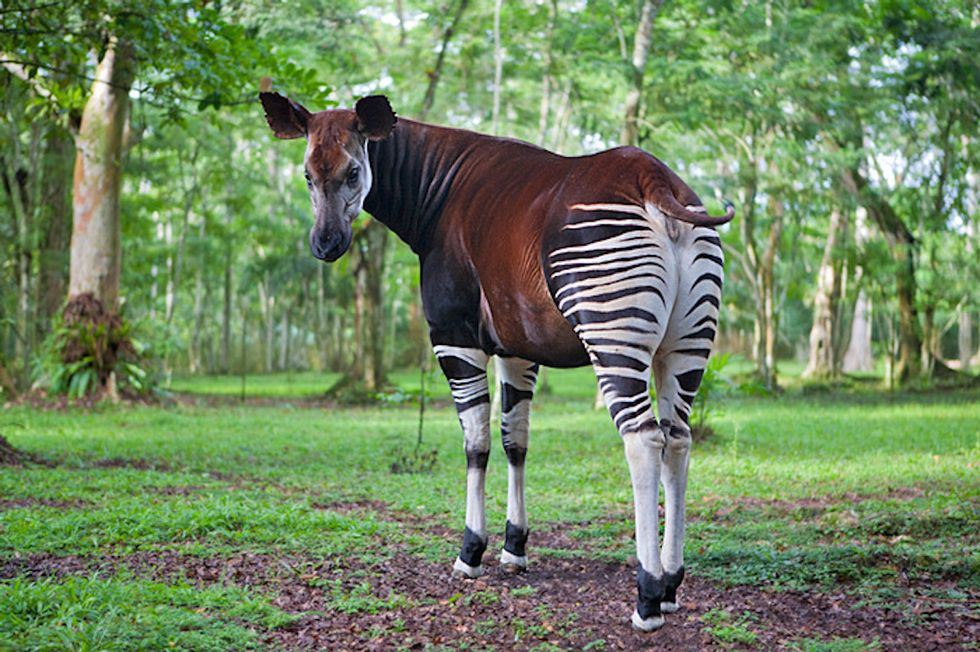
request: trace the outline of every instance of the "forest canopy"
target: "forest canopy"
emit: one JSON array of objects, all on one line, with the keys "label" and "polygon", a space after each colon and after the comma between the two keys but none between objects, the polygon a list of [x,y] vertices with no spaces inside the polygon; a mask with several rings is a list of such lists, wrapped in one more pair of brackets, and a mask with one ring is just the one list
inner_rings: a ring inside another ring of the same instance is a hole
[{"label": "forest canopy", "polygon": [[[418,292],[418,266],[410,250],[365,214],[357,221],[351,254],[330,267],[311,258],[305,239],[312,219],[302,171],[302,143],[274,141],[256,98],[266,85],[314,110],[350,105],[365,94],[384,93],[401,116],[525,140],[571,156],[625,144],[642,147],[670,165],[700,194],[712,212],[731,199],[738,215],[721,233],[728,262],[718,348],[750,358],[757,380],[772,389],[780,361],[799,360],[810,378],[833,379],[845,373],[869,373],[893,383],[959,378],[976,365],[980,228],[977,223],[980,92],[980,13],[974,3],[881,0],[872,2],[743,2],[579,0],[441,0],[253,2],[43,2],[0,5],[0,139],[0,383],[8,393],[25,390],[45,374],[43,361],[69,295],[91,293],[130,325],[138,354],[153,358],[164,374],[310,369],[339,371],[380,390],[390,369],[427,364],[429,354]],[[92,223],[89,242],[78,229]]]}]

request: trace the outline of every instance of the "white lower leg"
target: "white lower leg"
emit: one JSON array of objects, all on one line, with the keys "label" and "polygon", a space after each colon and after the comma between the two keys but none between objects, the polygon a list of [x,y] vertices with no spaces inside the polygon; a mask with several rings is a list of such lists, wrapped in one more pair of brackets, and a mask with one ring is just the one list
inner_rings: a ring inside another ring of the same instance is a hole
[{"label": "white lower leg", "polygon": [[467,473],[466,528],[464,532],[464,540],[460,554],[454,564],[454,574],[472,578],[476,578],[483,574],[482,557],[487,542],[485,508],[485,468],[469,467]]},{"label": "white lower leg", "polygon": [[528,523],[524,499],[525,475],[523,465],[508,464],[508,473],[507,529],[505,535],[505,548],[501,551],[500,562],[511,571],[519,571],[527,567],[527,559],[524,547],[528,530]]},{"label": "white lower leg", "polygon": [[527,560],[525,548],[528,532],[528,523],[525,506],[525,462],[529,436],[530,406],[537,375],[537,365],[523,359],[497,357],[497,370],[501,388],[502,402],[501,424],[502,444],[508,459],[508,487],[507,518],[504,547],[500,559],[505,571],[518,572],[526,568]]},{"label": "white lower leg", "polygon": [[475,578],[483,574],[482,557],[487,545],[487,536],[485,510],[485,481],[489,450],[489,403],[481,403],[461,413],[460,419],[464,432],[466,458],[467,462],[466,485],[466,509],[464,537],[460,553],[454,564],[454,575]]},{"label": "white lower leg", "polygon": [[623,438],[633,486],[635,515],[637,555],[640,565],[637,576],[638,596],[637,608],[632,617],[633,626],[644,631],[651,631],[662,626],[664,622],[660,609],[663,571],[658,548],[658,499],[661,465],[661,456],[664,444],[663,435],[658,428],[626,433]]},{"label": "white lower leg", "polygon": [[684,574],[683,550],[685,531],[685,497],[690,446],[691,441],[689,432],[686,428],[674,426],[666,437],[663,471],[663,479],[665,491],[665,522],[662,561],[665,574],[666,588],[664,599],[661,605],[662,612],[672,613],[678,610],[676,593]]}]

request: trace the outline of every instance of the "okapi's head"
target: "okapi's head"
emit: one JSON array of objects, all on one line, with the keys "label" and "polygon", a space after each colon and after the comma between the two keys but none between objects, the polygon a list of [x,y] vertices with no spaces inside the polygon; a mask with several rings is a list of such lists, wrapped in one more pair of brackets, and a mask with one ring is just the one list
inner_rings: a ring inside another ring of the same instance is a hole
[{"label": "okapi's head", "polygon": [[307,146],[304,158],[305,174],[312,202],[315,220],[309,235],[311,252],[316,258],[329,262],[335,261],[347,251],[352,239],[352,223],[359,213],[372,185],[372,175],[367,150],[367,141],[384,139],[389,135],[397,120],[387,98],[383,96],[369,96],[357,101],[354,110],[340,109],[312,113],[299,104],[276,93],[262,92],[260,96],[267,122],[279,139],[307,138]]}]

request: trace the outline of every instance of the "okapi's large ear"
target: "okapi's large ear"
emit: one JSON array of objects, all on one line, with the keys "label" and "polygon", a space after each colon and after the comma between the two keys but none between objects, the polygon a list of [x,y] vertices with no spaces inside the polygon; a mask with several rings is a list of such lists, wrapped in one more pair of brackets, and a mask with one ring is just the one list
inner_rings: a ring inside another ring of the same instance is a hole
[{"label": "okapi's large ear", "polygon": [[260,100],[264,108],[266,120],[277,138],[284,139],[293,139],[306,136],[308,132],[308,123],[311,115],[309,111],[299,104],[277,93],[269,92],[260,92]]},{"label": "okapi's large ear", "polygon": [[368,140],[382,140],[390,134],[397,121],[396,116],[387,98],[383,95],[371,95],[358,100],[355,106],[358,122],[358,129]]}]

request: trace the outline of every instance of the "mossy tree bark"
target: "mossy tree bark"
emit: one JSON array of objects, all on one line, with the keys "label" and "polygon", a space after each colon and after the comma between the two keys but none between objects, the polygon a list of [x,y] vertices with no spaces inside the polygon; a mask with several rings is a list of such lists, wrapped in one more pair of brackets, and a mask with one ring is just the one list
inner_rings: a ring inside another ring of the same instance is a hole
[{"label": "mossy tree bark", "polygon": [[108,310],[115,310],[118,304],[121,261],[119,208],[125,128],[128,116],[129,92],[134,76],[134,63],[131,46],[114,38],[109,43],[97,67],[90,97],[86,103],[76,141],[76,154],[73,185],[73,221],[70,256],[69,297],[91,292]]}]

